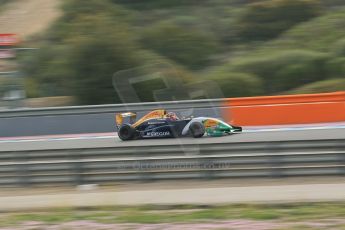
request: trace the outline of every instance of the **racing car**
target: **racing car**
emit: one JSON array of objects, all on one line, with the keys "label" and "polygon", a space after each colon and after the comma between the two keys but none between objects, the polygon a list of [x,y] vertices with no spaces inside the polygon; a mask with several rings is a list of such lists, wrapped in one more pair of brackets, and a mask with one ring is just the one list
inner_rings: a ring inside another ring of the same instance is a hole
[{"label": "racing car", "polygon": [[163,109],[152,111],[136,121],[136,113],[131,112],[121,113],[117,113],[115,116],[116,124],[119,138],[124,141],[136,139],[149,138],[174,137],[190,136],[197,138],[203,137],[205,133],[209,136],[221,136],[241,132],[242,127],[230,125],[220,119],[208,117],[198,117],[194,118],[192,117],[180,119],[174,112],[168,112]]}]

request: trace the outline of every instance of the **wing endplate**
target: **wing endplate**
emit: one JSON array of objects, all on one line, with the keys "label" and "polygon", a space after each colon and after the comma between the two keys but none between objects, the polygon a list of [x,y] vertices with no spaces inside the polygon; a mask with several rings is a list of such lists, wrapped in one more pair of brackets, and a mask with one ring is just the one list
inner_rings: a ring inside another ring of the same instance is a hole
[{"label": "wing endplate", "polygon": [[117,128],[118,128],[123,124],[124,118],[129,117],[130,122],[131,124],[135,122],[136,117],[136,113],[131,112],[127,112],[125,113],[116,113],[115,116],[115,120]]}]

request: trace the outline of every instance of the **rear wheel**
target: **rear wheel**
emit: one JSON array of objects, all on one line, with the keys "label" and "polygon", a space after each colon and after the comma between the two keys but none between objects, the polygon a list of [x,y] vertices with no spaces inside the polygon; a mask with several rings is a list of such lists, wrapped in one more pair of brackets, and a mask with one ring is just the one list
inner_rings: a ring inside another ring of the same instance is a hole
[{"label": "rear wheel", "polygon": [[204,128],[203,124],[202,124],[199,122],[195,122],[191,123],[191,124],[189,128],[190,134],[195,138],[199,138],[203,136],[205,132],[205,128]]},{"label": "rear wheel", "polygon": [[131,140],[135,137],[135,130],[131,125],[125,124],[121,126],[118,132],[119,138],[124,141]]}]

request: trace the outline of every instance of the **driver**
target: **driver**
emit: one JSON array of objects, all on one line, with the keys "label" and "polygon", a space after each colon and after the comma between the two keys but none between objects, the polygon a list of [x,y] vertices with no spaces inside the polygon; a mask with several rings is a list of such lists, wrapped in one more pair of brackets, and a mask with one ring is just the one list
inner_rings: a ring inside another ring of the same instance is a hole
[{"label": "driver", "polygon": [[179,119],[176,114],[177,113],[171,112],[170,112],[166,114],[166,118],[172,121],[174,121],[179,120]]}]

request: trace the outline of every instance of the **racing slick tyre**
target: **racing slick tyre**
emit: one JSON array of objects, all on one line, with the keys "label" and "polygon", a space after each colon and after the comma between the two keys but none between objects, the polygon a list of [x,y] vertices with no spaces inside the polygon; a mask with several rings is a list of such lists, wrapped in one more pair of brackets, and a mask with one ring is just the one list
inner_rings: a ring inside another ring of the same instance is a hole
[{"label": "racing slick tyre", "polygon": [[199,138],[203,136],[205,132],[205,128],[204,128],[203,124],[202,124],[199,122],[195,122],[191,123],[191,124],[189,128],[190,134],[195,138]]},{"label": "racing slick tyre", "polygon": [[135,130],[131,125],[125,124],[121,126],[118,132],[118,135],[121,140],[125,141],[134,139],[135,135]]}]

